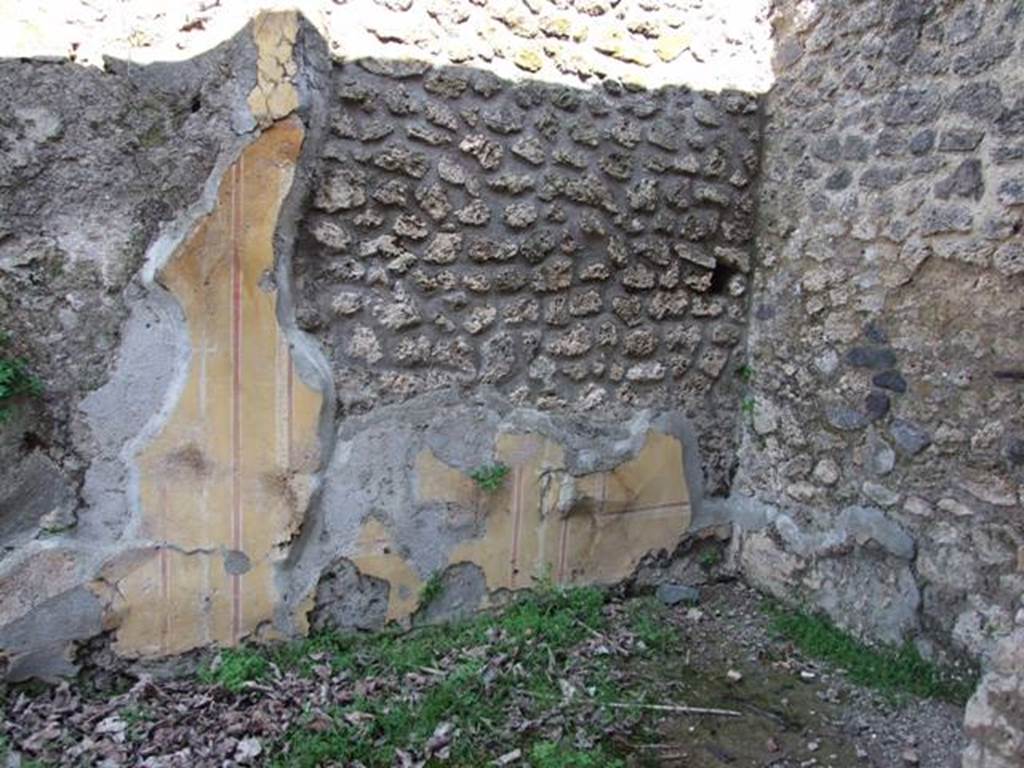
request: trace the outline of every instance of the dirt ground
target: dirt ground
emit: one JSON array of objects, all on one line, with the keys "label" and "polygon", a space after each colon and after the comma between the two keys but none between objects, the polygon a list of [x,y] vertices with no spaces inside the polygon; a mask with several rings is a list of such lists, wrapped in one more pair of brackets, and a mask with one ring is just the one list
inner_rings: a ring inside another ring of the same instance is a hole
[{"label": "dirt ground", "polygon": [[[552,616],[519,611],[381,641],[367,638],[355,647],[296,645],[265,661],[259,648],[235,653],[232,686],[225,675],[134,679],[108,676],[54,687],[0,691],[0,768],[43,765],[180,767],[245,765],[421,766],[531,766],[535,768],[596,768],[658,766],[669,768],[857,768],[956,768],[963,743],[960,707],[938,701],[892,698],[850,683],[840,671],[809,658],[773,632],[760,595],[736,581],[703,587],[698,605],[663,606],[652,597],[628,599],[589,597],[589,615],[571,604]],[[707,715],[676,711],[681,706],[731,711]]]},{"label": "dirt ground", "polygon": [[[758,593],[736,582],[704,588],[700,606],[673,608],[671,618],[685,638],[686,653],[677,673],[676,700],[734,709],[745,713],[743,718],[667,718],[659,725],[660,740],[646,749],[657,753],[659,765],[692,768],[717,768],[721,766],[769,766],[773,768],[871,766],[875,768],[905,768],[909,766],[956,768],[963,745],[962,708],[944,702],[912,699],[898,702],[847,681],[839,671],[805,657],[791,644],[773,635]],[[736,682],[730,682],[730,669],[743,677]],[[663,670],[666,680],[672,676],[672,670]]]}]

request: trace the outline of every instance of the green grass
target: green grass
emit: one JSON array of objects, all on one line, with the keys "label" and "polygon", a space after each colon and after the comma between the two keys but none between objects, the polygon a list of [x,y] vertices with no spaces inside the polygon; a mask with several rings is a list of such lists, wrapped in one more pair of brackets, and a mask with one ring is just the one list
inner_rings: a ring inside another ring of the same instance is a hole
[{"label": "green grass", "polygon": [[632,601],[629,605],[628,619],[630,628],[648,649],[659,654],[667,654],[679,650],[681,634],[678,629],[666,621],[670,611],[658,600],[653,595]]},{"label": "green grass", "polygon": [[270,670],[268,659],[257,649],[245,647],[230,649],[226,649],[219,654],[217,663],[202,666],[198,673],[199,680],[206,684],[219,685],[233,692],[239,692],[247,682],[259,680]]},{"label": "green grass", "polygon": [[[329,663],[336,671],[347,671],[356,679],[402,675],[433,667],[443,658],[456,662],[437,682],[389,696],[367,696],[329,712],[330,724],[311,728],[311,721],[293,727],[272,758],[272,765],[307,767],[333,762],[344,764],[359,761],[368,766],[391,766],[397,749],[421,748],[441,723],[452,722],[460,731],[452,743],[451,765],[482,766],[493,759],[492,748],[514,698],[527,695],[537,702],[557,701],[561,695],[557,678],[567,652],[605,625],[603,593],[596,588],[562,589],[547,587],[516,599],[499,614],[486,614],[445,626],[426,626],[405,634],[386,631],[375,635],[324,634],[297,642],[260,650],[242,648],[222,652],[220,665],[203,670],[204,681],[238,691],[247,681],[265,678],[273,665],[307,674],[315,663]],[[540,766],[616,766],[616,762],[587,763],[578,753],[545,747],[533,764]],[[488,682],[485,672],[489,660],[500,654],[514,658],[520,672],[515,675],[504,674]],[[466,653],[485,644],[489,647],[486,654]],[[523,744],[524,754],[532,754],[530,744]],[[602,683],[599,670],[592,683]]]},{"label": "green grass", "polygon": [[510,470],[509,467],[501,463],[497,463],[490,465],[482,465],[470,473],[470,477],[475,481],[480,488],[487,492],[494,492],[501,488]]},{"label": "green grass", "polygon": [[434,571],[421,588],[419,598],[419,608],[422,609],[428,606],[441,596],[444,590],[443,579],[443,575],[441,571]]},{"label": "green grass", "polygon": [[837,627],[827,618],[804,611],[790,611],[770,602],[766,607],[774,630],[795,644],[808,655],[830,662],[843,670],[847,678],[858,684],[875,689],[892,697],[911,696],[944,700],[962,705],[967,701],[976,686],[976,672],[972,670],[960,674],[941,667],[923,658],[910,642],[900,647],[886,646],[875,648],[869,647]]},{"label": "green grass", "polygon": [[712,569],[722,561],[722,554],[720,549],[712,547],[705,550],[701,554],[698,561],[700,566],[703,570],[708,571]]},{"label": "green grass", "polygon": [[[28,366],[23,358],[0,356],[0,424],[4,423],[10,417],[11,411],[10,400],[16,397],[26,395],[39,395],[42,391],[42,386],[38,379],[30,373]],[[0,348],[5,347],[9,340],[7,335],[0,331]]]},{"label": "green grass", "polygon": [[529,753],[529,760],[532,768],[624,768],[625,764],[621,759],[613,757],[599,746],[584,752],[572,749],[555,742],[543,741],[534,744]]}]

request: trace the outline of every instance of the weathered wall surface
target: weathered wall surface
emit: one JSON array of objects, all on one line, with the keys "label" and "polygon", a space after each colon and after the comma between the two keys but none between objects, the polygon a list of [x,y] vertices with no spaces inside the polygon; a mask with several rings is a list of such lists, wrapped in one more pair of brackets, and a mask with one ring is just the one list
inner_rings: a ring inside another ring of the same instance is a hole
[{"label": "weathered wall surface", "polygon": [[[139,288],[132,283],[159,225],[196,201],[222,147],[239,130],[248,130],[230,102],[245,87],[246,75],[230,76],[230,68],[246,69],[244,49],[229,43],[172,70],[159,65],[142,70],[115,61],[105,74],[64,61],[0,61],[0,85],[5,95],[0,163],[0,316],[9,341],[4,353],[25,355],[46,389],[44,408],[26,403],[7,430],[22,440],[5,439],[0,474],[0,529],[17,528],[27,536],[72,525],[78,505],[77,493],[92,447],[75,448],[94,439],[88,434],[73,435],[77,401],[106,380],[128,312],[129,296]],[[0,547],[15,546],[25,538],[4,536]]]},{"label": "weathered wall surface", "polygon": [[[1024,101],[1024,11],[1017,2],[780,2],[774,10],[776,87],[770,93],[763,3],[717,4],[714,9],[637,2],[465,3],[356,0],[310,7],[311,25],[290,14],[271,16],[204,55],[174,64],[109,64],[103,73],[64,62],[4,61],[0,73],[13,107],[1,117],[0,307],[4,328],[47,386],[44,400],[23,402],[0,431],[0,671],[13,678],[74,674],[90,638],[131,659],[316,629],[435,620],[494,603],[546,573],[563,583],[659,578],[647,556],[701,529],[715,537],[734,525],[731,562],[748,580],[781,597],[815,604],[863,636],[982,659],[989,671],[968,711],[968,765],[1015,766],[1020,748],[1019,642],[1024,574]],[[188,3],[127,16],[128,33],[111,37],[95,18],[74,19],[89,39],[57,41],[54,54],[91,61],[128,44],[132,60],[193,53],[223,38],[232,17]],[[496,460],[511,468],[505,485],[486,494],[469,475]],[[15,22],[27,33],[48,28],[22,3]],[[419,591],[439,573],[444,597],[424,607]]]},{"label": "weathered wall surface", "polygon": [[[735,469],[739,348],[746,319],[758,150],[757,98],[740,92],[704,93],[680,86],[646,90],[689,45],[663,46],[681,22],[649,12],[650,25],[629,33],[654,59],[595,35],[588,55],[636,76],[592,92],[400,58],[329,62],[327,40],[293,13],[262,16],[223,47],[183,64],[110,67],[81,76],[92,111],[74,107],[79,69],[65,63],[39,77],[53,95],[19,112],[2,292],[16,319],[4,322],[48,388],[44,403],[21,402],[0,443],[9,476],[0,508],[5,556],[0,563],[0,661],[9,678],[73,674],[93,637],[123,659],[146,659],[331,626],[373,628],[387,621],[430,621],[492,603],[546,575],[561,583],[612,582],[628,577],[651,551],[673,550],[699,512],[704,485],[723,493]],[[540,36],[536,12],[504,19],[502,39]],[[494,461],[509,467],[508,481],[487,494],[469,475]],[[517,72],[557,70],[560,45],[537,45],[538,67],[517,56]],[[422,606],[420,591],[434,573],[445,583],[443,599]],[[124,143],[112,140],[110,112],[127,115]],[[543,16],[544,38],[559,38],[562,21]],[[60,297],[53,279],[77,264]],[[55,250],[46,260],[32,255],[36,240]]]},{"label": "weathered wall surface", "polygon": [[743,338],[751,257],[759,130],[756,98],[742,93],[702,94],[679,88],[629,94],[613,84],[595,94],[551,85],[506,83],[485,72],[403,63],[393,67],[373,60],[335,67],[332,122],[296,263],[298,323],[321,339],[332,361],[342,412],[352,414],[438,388],[496,387],[518,403],[609,417],[645,407],[683,409],[699,426],[709,489],[727,490],[735,464],[740,358],[732,354]]},{"label": "weathered wall surface", "polygon": [[[13,454],[12,477],[24,483],[18,464],[47,468],[40,455],[56,463],[61,449],[76,460],[62,463],[81,472],[58,493],[16,493],[0,510],[21,523],[0,571],[0,645],[7,674],[15,678],[73,673],[77,643],[110,630],[115,651],[126,656],[162,655],[216,642],[233,643],[272,620],[277,598],[273,585],[273,564],[282,557],[276,549],[300,524],[318,462],[321,381],[288,320],[287,276],[290,248],[275,238],[286,233],[304,184],[295,177],[305,136],[317,136],[315,81],[327,64],[325,45],[306,25],[301,36],[295,14],[263,17],[203,64],[126,71],[132,82],[186,85],[194,74],[198,93],[189,96],[189,113],[201,113],[204,88],[229,83],[208,108],[207,125],[220,143],[209,145],[208,177],[194,179],[189,195],[144,254],[121,253],[117,238],[125,234],[112,215],[109,246],[75,255],[101,267],[117,266],[105,285],[109,304],[97,323],[119,323],[116,353],[108,349],[103,383],[75,380],[74,336],[34,355],[40,374],[49,385],[51,357],[64,365],[47,397],[65,408],[78,405],[69,433],[58,433],[59,449],[25,437],[27,419],[41,412],[21,411],[4,432],[5,448]],[[78,204],[87,223],[109,180],[101,168],[94,178],[79,170]],[[55,153],[72,153],[77,145],[52,134]],[[173,165],[177,137],[168,133],[165,162]],[[115,156],[109,172],[131,176]],[[87,368],[92,359],[87,348],[80,362]],[[98,113],[90,130],[101,131]],[[88,310],[75,320],[90,322]],[[14,200],[31,194],[19,188]]]},{"label": "weathered wall surface", "polygon": [[[701,499],[690,494],[700,486],[694,434],[683,416],[642,412],[623,422],[591,421],[519,407],[494,394],[467,395],[450,391],[425,394],[342,421],[320,495],[281,575],[286,587],[284,612],[293,614],[301,630],[309,620],[316,627],[328,620],[341,627],[375,628],[390,620],[423,620],[485,606],[544,577],[561,584],[614,583],[632,574],[644,556],[682,538]],[[483,489],[469,477],[473,471],[498,461],[509,469],[507,480],[494,490]],[[441,574],[448,607],[419,604],[422,587],[432,574]]]},{"label": "weathered wall surface", "polygon": [[[768,589],[814,602],[857,631],[894,640],[920,633],[973,657],[984,657],[1010,629],[1024,588],[1024,236],[1024,49],[1024,12],[1019,3],[784,3],[776,19],[778,83],[766,101],[765,147],[758,239],[759,264],[749,341],[754,407],[747,425],[734,508],[762,527],[745,535],[737,554],[742,568]],[[853,535],[848,523],[867,515],[886,533]]]}]

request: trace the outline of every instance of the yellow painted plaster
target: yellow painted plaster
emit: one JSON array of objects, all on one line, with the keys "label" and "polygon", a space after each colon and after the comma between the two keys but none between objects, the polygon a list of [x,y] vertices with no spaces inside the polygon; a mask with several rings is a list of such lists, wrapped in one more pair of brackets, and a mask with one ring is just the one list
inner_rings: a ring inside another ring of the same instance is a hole
[{"label": "yellow painted plaster", "polygon": [[[492,494],[481,490],[465,473],[444,463],[426,448],[416,456],[414,468],[417,503],[443,503],[448,515],[473,515],[482,529],[481,535],[457,545],[448,555],[447,564],[472,562],[483,570],[489,592],[532,587],[536,578],[550,576],[559,584],[612,583],[629,576],[648,552],[674,547],[691,522],[691,505],[685,481],[683,447],[677,438],[653,430],[648,433],[638,455],[609,471],[574,477],[565,472],[565,449],[539,434],[498,434],[494,455],[511,470],[503,487]],[[423,580],[397,552],[384,525],[372,519],[362,529],[353,562],[364,572],[392,583],[388,619],[405,619],[415,611]]]},{"label": "yellow painted plaster", "polygon": [[358,554],[351,560],[361,572],[367,575],[388,581],[390,585],[388,612],[387,616],[388,620],[400,620],[412,614],[417,608],[422,581],[417,573],[396,550],[390,534],[381,522],[372,518],[362,525],[356,547]]},{"label": "yellow painted plaster", "polygon": [[[187,318],[192,354],[187,381],[166,426],[138,457],[142,535],[162,544],[117,578],[122,598],[116,648],[123,655],[158,655],[181,652],[207,643],[234,644],[271,619],[277,598],[272,567],[298,525],[308,504],[312,475],[318,464],[317,428],[322,394],[306,385],[295,372],[289,346],[278,325],[275,310],[273,237],[281,205],[290,187],[303,137],[302,125],[296,117],[273,125],[245,150],[223,177],[215,210],[203,219],[158,276],[180,302]],[[226,552],[244,553],[249,570],[231,573],[224,568]]]}]

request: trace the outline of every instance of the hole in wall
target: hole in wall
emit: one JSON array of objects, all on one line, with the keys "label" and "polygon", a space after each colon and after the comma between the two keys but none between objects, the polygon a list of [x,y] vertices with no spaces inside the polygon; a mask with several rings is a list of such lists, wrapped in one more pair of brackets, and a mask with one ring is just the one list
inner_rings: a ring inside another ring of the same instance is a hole
[{"label": "hole in wall", "polygon": [[729,281],[734,275],[738,274],[738,270],[733,267],[719,261],[713,269],[710,289],[710,293],[718,295],[726,294]]},{"label": "hole in wall", "polygon": [[23,435],[21,440],[22,448],[25,453],[30,453],[36,450],[44,450],[48,447],[48,443],[39,435],[32,431],[26,431]]}]

